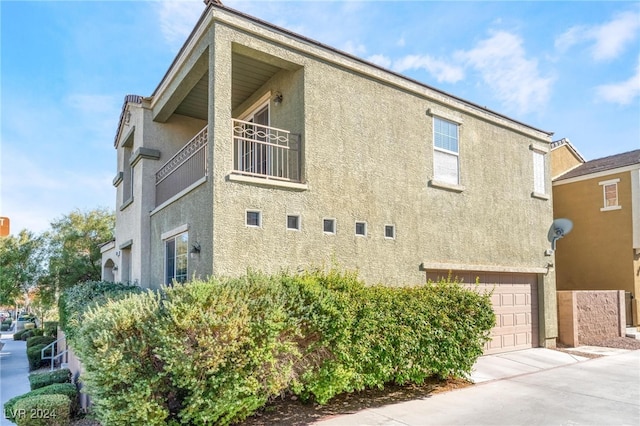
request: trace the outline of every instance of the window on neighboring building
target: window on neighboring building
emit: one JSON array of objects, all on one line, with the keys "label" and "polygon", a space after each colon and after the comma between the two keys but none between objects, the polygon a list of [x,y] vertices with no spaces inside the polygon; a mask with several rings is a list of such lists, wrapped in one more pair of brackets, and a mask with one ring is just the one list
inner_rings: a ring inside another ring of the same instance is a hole
[{"label": "window on neighboring building", "polygon": [[355,234],[359,236],[366,236],[366,222],[358,222],[358,220],[355,224]]},{"label": "window on neighboring building", "polygon": [[323,222],[323,229],[324,233],[331,234],[335,234],[336,232],[336,220],[334,219],[324,219]]},{"label": "window on neighboring building", "polygon": [[619,202],[618,187],[619,179],[615,179],[606,181],[599,182],[603,189],[603,206],[600,211],[612,210],[616,210],[621,208]]},{"label": "window on neighboring building", "polygon": [[385,225],[385,238],[390,239],[395,239],[395,226],[393,225]]},{"label": "window on neighboring building", "polygon": [[460,181],[459,176],[459,144],[458,131],[459,125],[455,123],[438,117],[433,117],[434,165],[434,180],[454,185],[459,185]]},{"label": "window on neighboring building", "polygon": [[261,212],[259,211],[253,210],[250,210],[246,211],[246,225],[252,227],[261,227]]},{"label": "window on neighboring building", "polygon": [[182,283],[187,281],[188,241],[188,233],[185,232],[165,240],[165,283],[170,285],[173,281]]},{"label": "window on neighboring building", "polygon": [[292,230],[300,230],[300,216],[296,215],[287,215],[287,229]]}]

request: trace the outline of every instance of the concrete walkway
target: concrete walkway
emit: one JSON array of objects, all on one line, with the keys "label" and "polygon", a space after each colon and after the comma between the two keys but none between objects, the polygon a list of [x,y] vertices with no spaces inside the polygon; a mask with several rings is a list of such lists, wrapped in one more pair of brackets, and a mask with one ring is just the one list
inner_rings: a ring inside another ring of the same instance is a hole
[{"label": "concrete walkway", "polygon": [[[640,421],[640,351],[623,351],[616,350],[600,358],[577,360],[561,365],[543,367],[547,353],[533,362],[538,357],[515,353],[480,358],[478,370],[485,380],[477,385],[416,400],[364,410],[356,413],[338,416],[316,423],[320,426],[383,425],[387,426],[404,425],[569,425],[638,425]],[[502,373],[494,374],[490,372],[504,368],[514,368],[518,363],[522,371],[512,370],[506,378],[498,378]],[[545,349],[533,349],[528,351],[549,351]]]},{"label": "concrete walkway", "polygon": [[2,333],[0,341],[4,345],[0,352],[0,409],[3,413],[0,417],[0,425],[15,425],[4,417],[4,403],[16,396],[21,395],[30,391],[30,387],[28,379],[29,371],[29,366],[26,351],[26,342],[22,341],[13,341],[13,334]]}]

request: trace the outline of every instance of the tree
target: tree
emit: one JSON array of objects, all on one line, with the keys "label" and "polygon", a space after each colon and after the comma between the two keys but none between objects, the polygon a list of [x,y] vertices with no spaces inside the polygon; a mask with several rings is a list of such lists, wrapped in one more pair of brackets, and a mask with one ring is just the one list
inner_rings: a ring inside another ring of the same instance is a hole
[{"label": "tree", "polygon": [[58,293],[81,282],[92,280],[101,280],[101,258],[100,245],[113,239],[115,223],[115,216],[112,212],[105,209],[96,209],[86,212],[76,210],[51,223],[51,230],[45,234],[48,254],[48,273],[40,279],[40,297],[44,300],[55,300]]},{"label": "tree", "polygon": [[32,288],[36,285],[38,279],[43,272],[43,239],[39,236],[35,236],[32,232],[22,229],[17,236],[10,235],[5,237],[0,237],[0,305],[13,305]]}]

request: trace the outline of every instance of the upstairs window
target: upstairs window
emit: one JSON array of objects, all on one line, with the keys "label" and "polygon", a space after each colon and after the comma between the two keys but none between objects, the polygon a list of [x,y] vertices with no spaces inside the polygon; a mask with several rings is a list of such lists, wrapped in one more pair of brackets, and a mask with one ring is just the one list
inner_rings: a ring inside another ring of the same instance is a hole
[{"label": "upstairs window", "polygon": [[287,229],[290,230],[300,230],[300,216],[298,215],[287,215]]},{"label": "upstairs window", "polygon": [[334,219],[324,219],[323,222],[323,232],[326,234],[335,234],[336,232],[336,220]]},{"label": "upstairs window", "polygon": [[537,151],[533,151],[533,159],[534,181],[534,193],[544,195],[542,194],[546,194],[545,175],[545,157],[544,153]]},{"label": "upstairs window", "polygon": [[262,226],[261,219],[262,219],[260,211],[253,210],[250,210],[246,211],[246,223],[245,221],[246,226],[251,227],[260,227]]},{"label": "upstairs window", "polygon": [[459,176],[459,125],[453,122],[437,117],[433,117],[433,121],[434,161],[434,180],[445,183],[455,185],[459,185],[460,181]]},{"label": "upstairs window", "polygon": [[603,207],[599,210],[604,211],[622,209],[619,203],[618,186],[620,179],[615,179],[606,181],[600,182],[599,181],[599,185],[603,187]]}]

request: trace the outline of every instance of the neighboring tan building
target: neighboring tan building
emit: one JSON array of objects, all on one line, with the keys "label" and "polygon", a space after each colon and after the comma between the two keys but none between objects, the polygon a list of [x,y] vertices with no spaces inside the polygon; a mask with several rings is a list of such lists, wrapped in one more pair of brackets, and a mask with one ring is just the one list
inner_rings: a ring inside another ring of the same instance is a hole
[{"label": "neighboring tan building", "polygon": [[549,162],[550,134],[209,0],[200,20],[151,97],[126,96],[114,144],[117,151],[117,193],[116,240],[103,247],[103,278],[131,282],[147,287],[212,275],[240,275],[250,268],[271,272],[333,266],[357,271],[366,282],[393,285],[419,284],[448,272],[493,289],[498,322],[488,351],[495,352],[537,346],[553,346],[557,335],[555,274],[546,234],[553,220]]},{"label": "neighboring tan building", "polygon": [[[554,178],[553,185],[554,214],[556,218],[563,217],[573,221],[573,231],[557,242],[556,261],[557,290],[623,290],[631,295],[631,318],[627,318],[627,322],[638,326],[638,298],[640,294],[640,150],[628,152],[585,162],[568,140],[553,142],[551,154],[552,169],[556,169],[556,163],[567,166],[567,171]],[[570,160],[576,153],[580,162]]]}]

